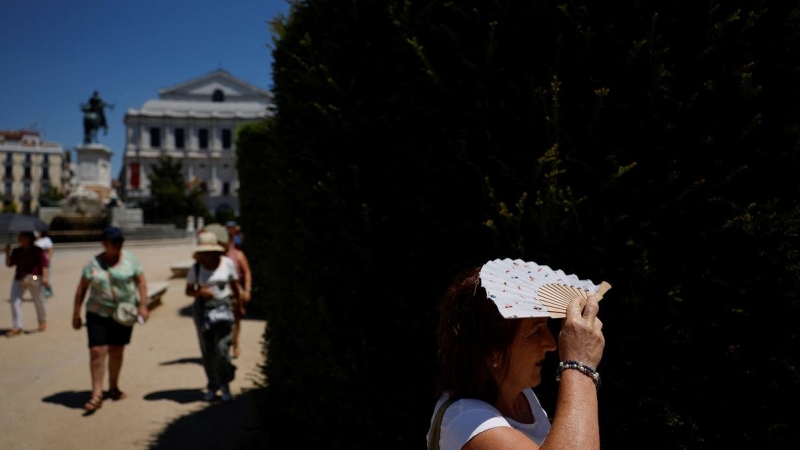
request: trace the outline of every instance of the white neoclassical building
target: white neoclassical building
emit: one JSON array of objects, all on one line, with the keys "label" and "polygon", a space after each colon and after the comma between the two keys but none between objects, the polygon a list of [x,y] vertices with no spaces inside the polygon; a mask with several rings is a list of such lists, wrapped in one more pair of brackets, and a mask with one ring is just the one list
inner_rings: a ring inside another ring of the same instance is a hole
[{"label": "white neoclassical building", "polygon": [[138,109],[129,109],[125,115],[126,139],[123,166],[120,173],[121,195],[125,200],[147,199],[150,195],[148,175],[161,156],[169,156],[181,162],[187,186],[203,185],[207,192],[205,203],[212,213],[220,209],[233,209],[238,216],[239,211],[237,191],[239,186],[236,168],[235,131],[239,125],[265,118],[272,114],[271,93],[235,77],[226,71],[220,69],[169,88],[160,90],[158,99],[148,100]]}]

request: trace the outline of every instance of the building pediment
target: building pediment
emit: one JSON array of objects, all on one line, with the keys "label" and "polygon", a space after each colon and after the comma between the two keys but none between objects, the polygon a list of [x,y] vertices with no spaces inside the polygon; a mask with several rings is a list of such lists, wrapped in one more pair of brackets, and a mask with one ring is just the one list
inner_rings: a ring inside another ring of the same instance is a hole
[{"label": "building pediment", "polygon": [[166,100],[185,100],[210,101],[217,92],[222,94],[223,101],[268,101],[272,98],[270,93],[256,86],[235,77],[225,70],[219,69],[201,76],[159,91],[159,98]]}]

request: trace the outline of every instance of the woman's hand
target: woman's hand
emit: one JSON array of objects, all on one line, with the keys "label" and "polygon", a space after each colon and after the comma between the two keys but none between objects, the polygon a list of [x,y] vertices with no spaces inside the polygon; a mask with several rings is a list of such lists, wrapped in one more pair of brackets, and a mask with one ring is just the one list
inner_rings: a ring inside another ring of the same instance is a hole
[{"label": "woman's hand", "polygon": [[81,314],[74,314],[73,317],[72,321],[72,325],[75,330],[79,330],[82,326],[82,321],[80,315]]},{"label": "woman's hand", "polygon": [[138,313],[146,323],[149,317],[149,310],[147,306],[148,305],[143,304],[141,305],[140,305],[138,309]]},{"label": "woman's hand", "polygon": [[599,309],[599,301],[602,297],[601,293],[590,296],[585,300],[580,297],[573,299],[567,309],[566,317],[562,324],[562,328],[559,334],[559,353],[561,361],[575,360],[596,369],[602,357],[605,341],[602,331],[602,323],[597,316]]},{"label": "woman's hand", "polygon": [[209,287],[204,286],[204,287],[199,288],[196,292],[196,296],[200,297],[204,299],[209,299],[213,298],[214,295],[212,291]]},{"label": "woman's hand", "polygon": [[251,294],[248,290],[241,289],[239,293],[239,299],[242,304],[244,304],[248,303],[251,299]]}]

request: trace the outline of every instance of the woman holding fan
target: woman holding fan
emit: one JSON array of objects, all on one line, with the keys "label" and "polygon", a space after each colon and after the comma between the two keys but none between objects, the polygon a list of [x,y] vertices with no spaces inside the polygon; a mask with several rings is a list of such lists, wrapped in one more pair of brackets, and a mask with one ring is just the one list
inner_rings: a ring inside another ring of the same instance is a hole
[{"label": "woman holding fan", "polygon": [[[600,383],[598,368],[605,344],[601,321],[597,318],[600,297],[609,284],[588,285],[591,290],[583,295],[570,295],[561,312],[551,312],[540,301],[512,291],[505,297],[501,287],[514,283],[492,283],[491,263],[459,273],[447,289],[441,304],[437,335],[440,371],[437,388],[438,401],[435,406],[428,435],[429,449],[453,450],[508,449],[573,449],[596,450],[600,449],[597,389]],[[556,378],[560,383],[555,413],[552,423],[533,390],[542,380],[542,364],[547,353],[557,350],[561,360]],[[557,341],[548,327],[548,320],[558,317],[564,317]]]}]

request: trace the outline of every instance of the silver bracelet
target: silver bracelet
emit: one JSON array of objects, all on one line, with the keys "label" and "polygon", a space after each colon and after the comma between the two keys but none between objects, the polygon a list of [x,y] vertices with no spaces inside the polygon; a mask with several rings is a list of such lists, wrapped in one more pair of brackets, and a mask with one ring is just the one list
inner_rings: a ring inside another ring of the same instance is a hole
[{"label": "silver bracelet", "polygon": [[599,373],[588,365],[586,365],[579,361],[571,360],[558,362],[560,363],[556,371],[556,381],[560,381],[562,372],[565,370],[572,369],[577,370],[590,377],[593,381],[597,389],[599,389],[601,382]]}]

